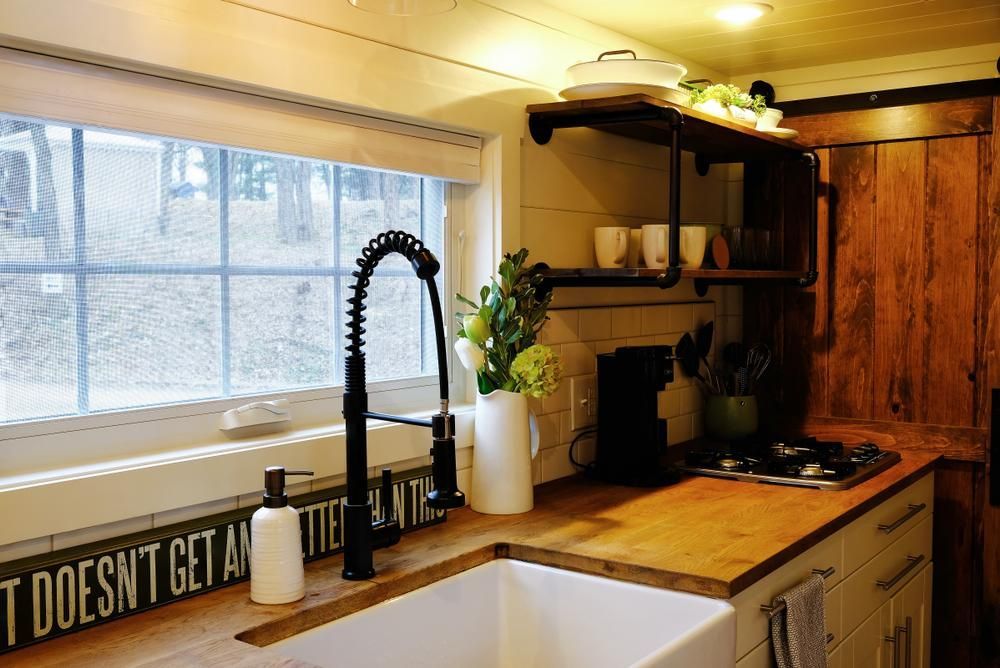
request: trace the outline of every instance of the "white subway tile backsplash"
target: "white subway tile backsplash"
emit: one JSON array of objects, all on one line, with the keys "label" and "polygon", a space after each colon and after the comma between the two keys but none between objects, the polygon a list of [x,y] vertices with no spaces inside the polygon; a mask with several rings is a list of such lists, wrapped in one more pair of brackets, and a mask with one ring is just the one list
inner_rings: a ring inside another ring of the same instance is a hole
[{"label": "white subway tile backsplash", "polygon": [[596,354],[603,354],[613,352],[619,347],[627,345],[627,340],[623,338],[615,339],[602,341],[598,341],[596,347]]},{"label": "white subway tile backsplash", "polygon": [[540,342],[546,344],[559,344],[578,341],[578,331],[579,311],[574,309],[553,309],[548,312],[549,319],[545,324],[540,333]]},{"label": "white subway tile backsplash", "polygon": [[693,439],[693,428],[692,415],[679,415],[681,416],[669,419],[667,424],[668,436],[668,445],[673,445]]},{"label": "white subway tile backsplash", "polygon": [[553,413],[570,409],[570,381],[567,376],[560,384],[559,388],[551,395],[541,400],[541,413]]},{"label": "white subway tile backsplash", "polygon": [[579,340],[584,342],[601,340],[611,338],[611,315],[612,309],[604,308],[588,308],[579,310]]},{"label": "white subway tile backsplash", "polygon": [[682,400],[682,395],[684,390],[669,389],[658,393],[658,416],[661,418],[672,418],[681,414]]},{"label": "white subway tile backsplash", "polygon": [[641,307],[641,335],[650,335],[663,334],[670,331],[669,322],[669,310],[676,307],[673,305],[650,305]]},{"label": "white subway tile backsplash", "polygon": [[539,436],[539,450],[551,448],[559,443],[560,431],[560,422],[559,413],[551,413],[537,416],[537,421]]},{"label": "white subway tile backsplash", "polygon": [[564,376],[571,376],[594,373],[596,369],[596,359],[592,350],[587,345],[577,342],[575,343],[567,343],[562,346],[562,354],[561,358],[564,366]]},{"label": "white subway tile backsplash", "polygon": [[548,482],[553,480],[571,475],[576,472],[569,459],[569,444],[563,444],[540,453],[539,458],[541,461],[541,476],[543,482]]},{"label": "white subway tile backsplash", "polygon": [[647,346],[655,344],[655,337],[651,335],[647,336],[629,337],[626,340],[628,346]]},{"label": "white subway tile backsplash", "polygon": [[691,331],[693,328],[693,304],[675,304],[669,311],[669,332],[680,332]]},{"label": "white subway tile backsplash", "polygon": [[697,330],[709,322],[715,320],[715,313],[716,311],[714,303],[699,303],[693,305],[693,329]]},{"label": "white subway tile backsplash", "polygon": [[667,345],[676,346],[683,333],[669,333],[667,334],[661,334],[654,336],[654,341],[655,345]]},{"label": "white subway tile backsplash", "polygon": [[612,338],[618,338],[641,335],[641,307],[618,307],[612,309],[611,320],[611,334]]},{"label": "white subway tile backsplash", "polygon": [[702,393],[698,387],[692,386],[677,391],[680,395],[680,413],[694,413],[702,410],[704,401]]}]

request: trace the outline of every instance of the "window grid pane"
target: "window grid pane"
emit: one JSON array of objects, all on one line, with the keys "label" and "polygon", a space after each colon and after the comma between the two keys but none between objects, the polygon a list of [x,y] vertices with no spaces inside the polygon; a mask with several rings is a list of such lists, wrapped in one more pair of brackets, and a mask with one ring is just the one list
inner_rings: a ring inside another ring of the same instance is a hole
[{"label": "window grid pane", "polygon": [[[442,258],[445,182],[332,163],[198,145],[178,140],[75,127],[0,115],[0,384],[0,423],[342,384],[344,299],[357,256],[370,237],[389,228],[415,232]],[[413,377],[434,371],[432,335],[422,286],[402,257],[388,257],[380,266],[370,288],[368,334],[369,379]]]}]

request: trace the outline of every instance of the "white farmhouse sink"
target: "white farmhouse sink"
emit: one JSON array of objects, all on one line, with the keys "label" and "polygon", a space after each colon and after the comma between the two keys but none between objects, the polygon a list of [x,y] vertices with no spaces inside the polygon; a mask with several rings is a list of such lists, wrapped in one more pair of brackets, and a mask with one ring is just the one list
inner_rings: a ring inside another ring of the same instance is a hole
[{"label": "white farmhouse sink", "polygon": [[735,612],[727,602],[507,559],[498,559],[268,646],[268,650],[323,666],[418,666],[483,668],[661,666],[721,668],[735,665]]}]

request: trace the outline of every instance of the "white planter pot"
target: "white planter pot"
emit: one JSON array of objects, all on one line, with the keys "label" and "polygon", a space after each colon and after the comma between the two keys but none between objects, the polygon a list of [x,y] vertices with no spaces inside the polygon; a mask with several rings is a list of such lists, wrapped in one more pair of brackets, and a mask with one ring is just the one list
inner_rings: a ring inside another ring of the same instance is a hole
[{"label": "white planter pot", "polygon": [[538,432],[535,417],[528,407],[527,398],[519,393],[496,390],[487,395],[478,394],[476,402],[471,500],[472,510],[488,514],[513,514],[527,512],[533,508],[532,460],[538,452]]},{"label": "white planter pot", "polygon": [[693,108],[697,110],[705,113],[723,118],[729,118],[729,114],[727,108],[722,105],[717,99],[710,99],[693,105]]},{"label": "white planter pot", "polygon": [[755,127],[757,121],[757,117],[754,111],[738,107],[734,105],[730,105],[728,108],[731,119],[737,123],[749,127]]}]

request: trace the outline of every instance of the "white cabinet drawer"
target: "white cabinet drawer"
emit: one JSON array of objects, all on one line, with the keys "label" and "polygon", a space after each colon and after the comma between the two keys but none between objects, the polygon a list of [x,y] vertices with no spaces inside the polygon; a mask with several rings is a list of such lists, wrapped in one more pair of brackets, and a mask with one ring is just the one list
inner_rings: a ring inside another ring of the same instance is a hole
[{"label": "white cabinet drawer", "polygon": [[933,515],[928,515],[858,570],[847,577],[843,584],[843,602],[842,627],[844,632],[849,634],[864,620],[887,601],[928,563],[932,560],[932,535]]},{"label": "white cabinet drawer", "polygon": [[[736,662],[736,668],[774,668],[775,664],[771,640],[767,639],[760,644]],[[827,647],[828,651],[828,667],[835,665],[834,660],[839,661],[840,651],[840,646],[834,647],[834,640],[831,639]]]},{"label": "white cabinet drawer", "polygon": [[[843,531],[836,533],[754,584],[729,601],[736,608],[737,626],[737,639],[736,656],[741,657],[769,637],[769,616],[759,608],[763,604],[770,605],[774,597],[793,587],[816,571],[826,571],[832,567],[833,571],[826,580],[828,607],[831,589],[841,581],[843,565]],[[838,630],[830,631],[838,634],[842,616],[837,614]]]},{"label": "white cabinet drawer", "polygon": [[828,649],[834,648],[843,640],[844,636],[842,619],[843,617],[843,594],[844,588],[842,584],[827,592],[825,600],[826,629],[828,636]]},{"label": "white cabinet drawer", "polygon": [[844,529],[844,557],[845,577],[849,576],[859,568],[931,514],[933,507],[933,474],[928,474],[905,489],[856,520]]},{"label": "white cabinet drawer", "polygon": [[765,640],[735,663],[737,668],[773,668],[774,664],[770,640]]}]

